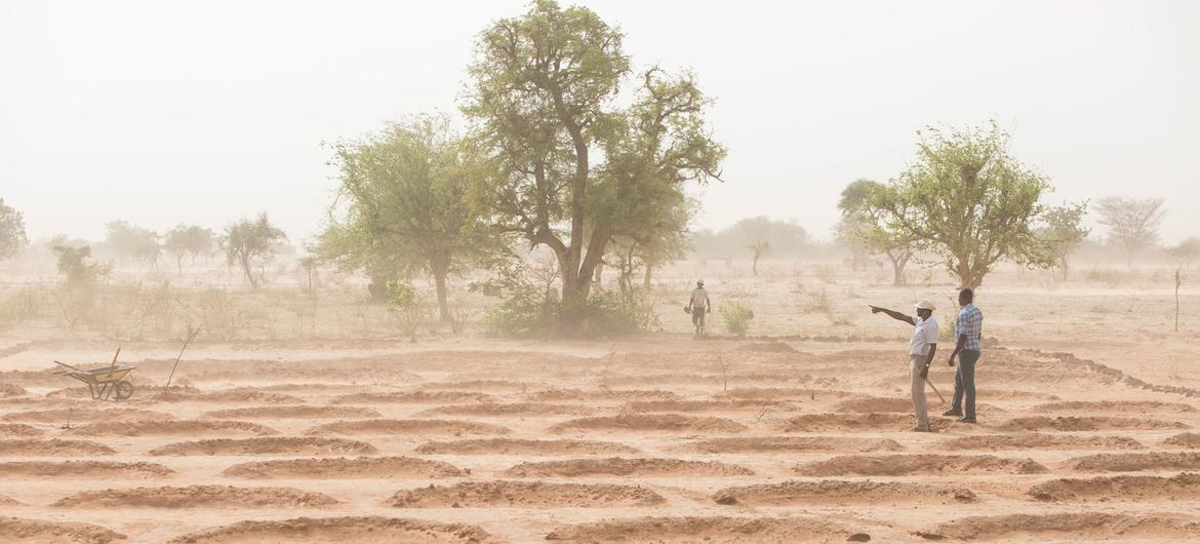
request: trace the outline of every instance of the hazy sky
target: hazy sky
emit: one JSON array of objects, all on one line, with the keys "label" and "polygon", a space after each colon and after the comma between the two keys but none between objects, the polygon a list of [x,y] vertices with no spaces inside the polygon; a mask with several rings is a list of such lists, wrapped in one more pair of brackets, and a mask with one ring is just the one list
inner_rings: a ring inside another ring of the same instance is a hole
[{"label": "hazy sky", "polygon": [[[1016,157],[1047,175],[1057,188],[1051,202],[1117,195],[1167,198],[1164,240],[1172,243],[1200,230],[1200,1],[797,2],[620,0],[581,2],[627,33],[625,47],[637,66],[695,69],[704,90],[717,100],[708,116],[716,137],[729,148],[723,184],[706,188],[698,226],[720,228],[749,215],[794,219],[819,237],[828,238],[839,190],[858,177],[884,181],[900,172],[913,155],[916,130],[927,124],[959,126],[997,119],[1012,133]],[[336,186],[322,142],[360,135],[407,114],[440,110],[455,114],[476,34],[492,20],[524,12],[523,0],[344,2],[167,2],[0,0],[0,197],[24,213],[31,239],[61,234],[97,239],[105,222],[123,218],[159,232],[181,222],[217,227],[264,209],[298,241],[318,231]]]}]

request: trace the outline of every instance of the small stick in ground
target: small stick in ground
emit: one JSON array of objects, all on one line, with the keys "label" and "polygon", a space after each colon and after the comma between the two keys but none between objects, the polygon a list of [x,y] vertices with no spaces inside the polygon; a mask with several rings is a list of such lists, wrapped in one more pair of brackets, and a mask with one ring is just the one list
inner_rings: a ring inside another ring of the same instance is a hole
[{"label": "small stick in ground", "polygon": [[187,332],[188,334],[183,343],[180,353],[179,353],[170,373],[168,379],[164,388],[163,393],[167,392],[176,370],[184,352],[192,340],[199,334],[201,327],[197,326],[193,326],[189,324],[187,327]]}]

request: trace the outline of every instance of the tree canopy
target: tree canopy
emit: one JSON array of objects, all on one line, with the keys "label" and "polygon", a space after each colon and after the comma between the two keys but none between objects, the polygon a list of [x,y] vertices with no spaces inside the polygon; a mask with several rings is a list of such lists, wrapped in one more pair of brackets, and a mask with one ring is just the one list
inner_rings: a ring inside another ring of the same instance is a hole
[{"label": "tree canopy", "polygon": [[475,123],[478,147],[488,156],[497,173],[475,185],[472,201],[502,230],[521,237],[532,246],[547,246],[559,261],[564,304],[586,304],[594,272],[614,237],[644,231],[647,209],[662,210],[665,202],[677,201],[682,183],[718,178],[725,149],[710,138],[702,116],[709,103],[689,72],[674,77],[655,67],[641,73],[631,107],[621,108],[617,101],[620,88],[634,73],[622,48],[623,34],[586,8],[574,6],[564,9],[551,0],[536,0],[524,16],[496,21],[479,36],[464,113]]},{"label": "tree canopy", "polygon": [[872,254],[882,254],[888,257],[893,267],[893,285],[900,286],[906,284],[904,271],[907,265],[920,245],[920,241],[912,232],[902,229],[892,229],[887,226],[888,210],[881,206],[886,195],[887,187],[875,181],[864,179],[860,179],[850,183],[842,192],[838,207],[842,215],[837,232],[839,239],[850,243],[856,251],[860,250]]},{"label": "tree canopy", "polygon": [[460,137],[453,133],[445,116],[418,116],[404,123],[391,124],[381,133],[335,144],[335,162],[340,172],[339,205],[330,224],[320,238],[317,252],[346,269],[360,270],[387,280],[394,280],[418,270],[430,273],[435,281],[441,321],[451,320],[447,294],[447,277],[482,259],[498,246],[496,240],[464,198],[472,179],[482,176],[482,166],[473,161],[469,149]]},{"label": "tree canopy", "polygon": [[1097,209],[1100,216],[1099,223],[1107,228],[1109,242],[1127,251],[1127,265],[1132,267],[1132,258],[1136,251],[1155,244],[1158,240],[1158,230],[1165,215],[1164,202],[1161,198],[1138,199],[1127,197],[1108,197],[1098,200]]},{"label": "tree canopy", "polygon": [[270,223],[266,212],[262,212],[255,220],[243,219],[227,226],[219,241],[227,261],[231,265],[239,265],[247,282],[256,290],[264,278],[263,268],[288,238],[285,233]]},{"label": "tree canopy", "polygon": [[873,197],[871,205],[885,214],[882,218],[887,230],[895,235],[919,241],[942,260],[949,271],[966,287],[977,287],[998,262],[1005,259],[1037,266],[1051,265],[1044,246],[1034,232],[1035,222],[1045,209],[1039,199],[1050,187],[1047,179],[1025,167],[1009,153],[1010,137],[993,122],[987,126],[947,132],[933,127],[919,133],[918,153],[912,165]]},{"label": "tree canopy", "polygon": [[0,261],[13,256],[28,244],[23,218],[20,212],[5,204],[4,200],[0,197]]},{"label": "tree canopy", "polygon": [[1087,211],[1088,202],[1076,204],[1069,204],[1048,208],[1040,219],[1045,225],[1037,230],[1038,236],[1042,239],[1049,254],[1061,269],[1064,281],[1068,277],[1069,265],[1068,258],[1071,252],[1081,244],[1088,236],[1090,229],[1082,226],[1082,220]]}]

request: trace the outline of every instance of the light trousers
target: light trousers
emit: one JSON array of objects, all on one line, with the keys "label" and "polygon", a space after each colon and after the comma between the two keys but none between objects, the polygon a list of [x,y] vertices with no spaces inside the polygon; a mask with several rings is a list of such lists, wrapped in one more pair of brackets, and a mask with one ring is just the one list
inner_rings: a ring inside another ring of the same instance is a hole
[{"label": "light trousers", "polygon": [[927,401],[925,393],[925,379],[921,377],[921,371],[924,367],[927,357],[919,355],[910,355],[910,366],[911,392],[916,419],[916,427],[920,429],[929,429],[930,425],[927,410]]}]

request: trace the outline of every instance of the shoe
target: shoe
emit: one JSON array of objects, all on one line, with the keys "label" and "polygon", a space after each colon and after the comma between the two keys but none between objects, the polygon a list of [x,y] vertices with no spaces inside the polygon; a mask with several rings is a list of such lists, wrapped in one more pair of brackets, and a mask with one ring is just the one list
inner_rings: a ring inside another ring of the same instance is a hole
[{"label": "shoe", "polygon": [[933,432],[932,428],[929,428],[915,427],[910,431],[915,432]]},{"label": "shoe", "polygon": [[942,415],[947,417],[958,416],[960,417],[964,415],[962,413],[960,410],[952,409],[943,413]]},{"label": "shoe", "polygon": [[958,421],[964,423],[968,423],[973,424],[977,423],[976,419],[973,418],[969,419],[965,417],[961,417]]}]

